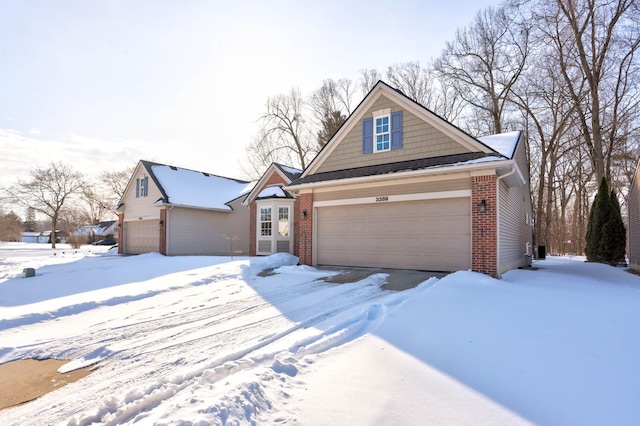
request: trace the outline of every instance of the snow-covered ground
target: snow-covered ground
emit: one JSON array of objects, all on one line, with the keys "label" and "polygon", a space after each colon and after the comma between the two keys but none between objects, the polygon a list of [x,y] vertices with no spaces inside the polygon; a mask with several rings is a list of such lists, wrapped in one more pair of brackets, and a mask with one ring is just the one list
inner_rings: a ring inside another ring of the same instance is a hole
[{"label": "snow-covered ground", "polygon": [[[96,364],[92,374],[22,406],[0,411],[0,424],[50,425],[133,424],[201,425],[208,424],[299,424],[308,425],[451,424],[640,425],[640,278],[619,268],[585,262],[582,258],[549,258],[535,263],[538,271],[511,270],[498,281],[472,272],[459,272],[440,279],[430,279],[411,290],[396,292],[380,289],[386,277],[378,273],[356,283],[336,285],[320,280],[331,273],[296,265],[297,258],[283,254],[266,258],[166,257],[155,254],[121,257],[103,247],[84,247],[78,250],[17,243],[0,245],[0,363],[22,358],[56,358],[73,360],[60,371]],[[37,268],[36,278],[20,278],[24,267]],[[265,268],[276,268],[274,275],[263,277],[256,275]]]}]

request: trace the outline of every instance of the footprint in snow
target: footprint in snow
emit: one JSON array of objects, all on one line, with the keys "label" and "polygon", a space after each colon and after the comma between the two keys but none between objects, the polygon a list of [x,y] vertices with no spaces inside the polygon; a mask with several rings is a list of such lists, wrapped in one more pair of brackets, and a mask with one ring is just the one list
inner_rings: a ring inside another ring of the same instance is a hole
[{"label": "footprint in snow", "polygon": [[285,374],[291,377],[295,377],[297,375],[298,371],[297,367],[291,364],[284,363],[280,362],[282,361],[276,360],[271,367],[273,371],[279,374]]}]

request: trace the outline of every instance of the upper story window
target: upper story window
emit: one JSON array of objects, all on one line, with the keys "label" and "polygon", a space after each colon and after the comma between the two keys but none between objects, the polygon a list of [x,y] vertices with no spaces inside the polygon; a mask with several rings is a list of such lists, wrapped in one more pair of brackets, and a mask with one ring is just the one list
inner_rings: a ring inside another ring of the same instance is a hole
[{"label": "upper story window", "polygon": [[393,112],[388,108],[373,112],[371,117],[363,119],[362,148],[362,153],[367,154],[390,151],[403,148],[402,111]]},{"label": "upper story window", "polygon": [[378,117],[374,117],[374,152],[385,151],[390,150],[390,116],[388,115]]},{"label": "upper story window", "polygon": [[136,179],[136,198],[144,197],[148,196],[148,178],[146,175],[144,178],[140,178]]}]

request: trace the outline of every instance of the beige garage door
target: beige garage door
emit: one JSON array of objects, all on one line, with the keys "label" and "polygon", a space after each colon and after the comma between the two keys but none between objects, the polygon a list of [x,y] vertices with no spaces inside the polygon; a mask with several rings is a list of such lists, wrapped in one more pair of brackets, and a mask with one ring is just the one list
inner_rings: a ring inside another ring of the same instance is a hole
[{"label": "beige garage door", "polygon": [[139,254],[159,251],[159,220],[143,220],[139,221],[125,222],[125,248],[124,253],[129,254]]},{"label": "beige garage door", "polygon": [[441,271],[452,271],[471,268],[471,237],[470,198],[455,198],[435,200],[386,203],[348,206],[322,207],[316,209],[317,219],[317,263],[325,265],[376,267]]}]

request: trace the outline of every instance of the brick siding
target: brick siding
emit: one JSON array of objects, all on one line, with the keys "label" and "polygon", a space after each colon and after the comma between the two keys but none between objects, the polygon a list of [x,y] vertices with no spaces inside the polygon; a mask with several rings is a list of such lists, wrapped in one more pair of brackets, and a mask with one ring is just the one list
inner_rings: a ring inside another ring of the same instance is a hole
[{"label": "brick siding", "polygon": [[[496,195],[497,187],[497,181],[496,176],[473,176],[472,182],[472,270],[481,273],[487,274],[493,277],[497,277],[497,199]],[[482,200],[486,200],[486,212],[480,212],[480,207]]]},{"label": "brick siding", "polygon": [[[313,241],[313,193],[299,195],[296,201],[294,211],[296,226],[294,252],[299,258],[299,264],[304,265],[312,265],[313,261],[312,253]],[[305,218],[302,217],[304,211],[308,212]]]}]

